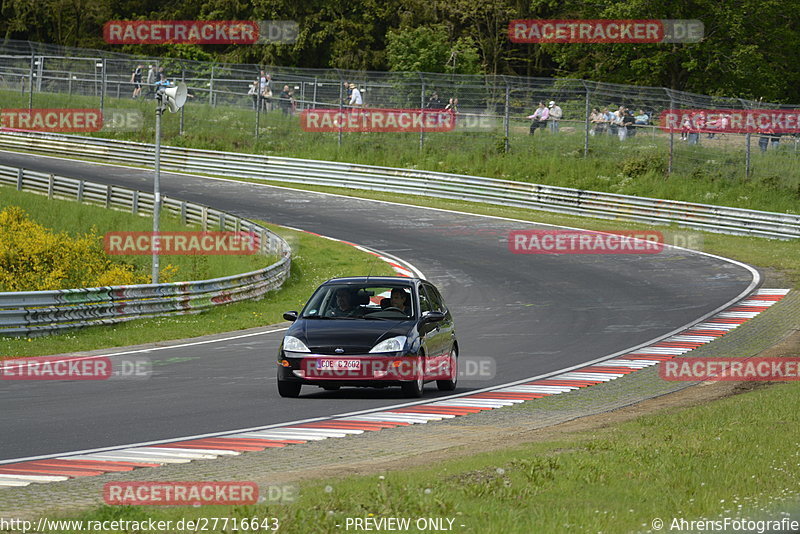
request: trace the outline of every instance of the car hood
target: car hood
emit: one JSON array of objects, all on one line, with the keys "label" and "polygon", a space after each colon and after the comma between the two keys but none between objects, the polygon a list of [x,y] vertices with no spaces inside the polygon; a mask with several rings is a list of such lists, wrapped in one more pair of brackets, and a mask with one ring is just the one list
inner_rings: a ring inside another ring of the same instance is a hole
[{"label": "car hood", "polygon": [[[399,321],[379,320],[347,319],[301,319],[294,324],[286,334],[302,339],[313,353],[324,354],[365,354],[379,342],[395,336],[408,335],[414,324],[412,320]],[[344,352],[335,353],[335,349],[343,349]]]}]

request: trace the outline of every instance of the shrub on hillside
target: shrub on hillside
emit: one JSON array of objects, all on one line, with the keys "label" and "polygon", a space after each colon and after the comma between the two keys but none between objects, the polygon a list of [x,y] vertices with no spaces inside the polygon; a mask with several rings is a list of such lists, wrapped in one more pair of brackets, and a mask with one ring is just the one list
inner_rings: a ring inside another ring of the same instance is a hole
[{"label": "shrub on hillside", "polygon": [[0,212],[0,291],[30,291],[147,283],[148,277],[134,273],[133,266],[113,262],[107,257],[101,246],[102,240],[94,231],[73,237],[65,233],[53,233],[30,219],[22,208],[11,206]]}]

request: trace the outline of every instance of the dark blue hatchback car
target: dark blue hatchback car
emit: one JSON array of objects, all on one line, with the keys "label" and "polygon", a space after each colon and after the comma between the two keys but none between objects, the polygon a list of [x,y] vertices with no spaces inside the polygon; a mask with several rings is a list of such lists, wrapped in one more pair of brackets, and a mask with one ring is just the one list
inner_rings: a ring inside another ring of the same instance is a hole
[{"label": "dark blue hatchback car", "polygon": [[421,397],[425,382],[436,381],[439,390],[452,390],[456,388],[458,347],[452,316],[437,288],[428,281],[416,278],[390,277],[351,277],[328,280],[316,290],[300,313],[294,311],[286,312],[283,317],[293,323],[286,333],[279,350],[277,381],[279,394],[284,397],[298,397],[303,384],[317,386],[330,390],[344,386],[371,387],[400,386],[407,397]]}]

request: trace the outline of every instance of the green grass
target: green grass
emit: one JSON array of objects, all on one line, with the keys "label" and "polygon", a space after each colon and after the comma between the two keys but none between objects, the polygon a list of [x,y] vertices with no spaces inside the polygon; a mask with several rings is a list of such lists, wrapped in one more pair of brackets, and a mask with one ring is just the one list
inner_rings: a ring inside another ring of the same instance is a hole
[{"label": "green grass", "polygon": [[[65,232],[72,236],[94,231],[100,238],[108,232],[129,231],[152,232],[152,216],[144,217],[121,211],[108,209],[96,205],[80,204],[72,200],[49,199],[44,195],[18,191],[12,187],[0,186],[0,211],[9,206],[18,206],[25,210],[32,220],[56,233]],[[250,255],[171,255],[161,258],[161,270],[171,264],[177,268],[174,281],[201,280],[248,272],[263,268],[277,261],[277,256]],[[112,262],[132,264],[137,274],[144,275],[149,279],[151,271],[151,255],[111,255]],[[200,230],[199,226],[185,226],[176,218],[170,217],[162,210],[161,231],[181,231],[189,229]]]},{"label": "green grass", "polygon": [[[667,166],[668,136],[660,132],[654,136],[644,131],[622,143],[610,136],[595,136],[590,139],[590,157],[584,158],[582,124],[564,123],[558,137],[541,130],[532,137],[527,134],[527,120],[512,119],[510,135],[511,153],[502,154],[503,139],[501,130],[426,134],[424,150],[419,150],[419,133],[344,134],[341,148],[337,143],[338,133],[311,133],[301,131],[297,117],[284,118],[278,111],[261,116],[261,137],[257,143],[254,138],[255,113],[249,110],[226,106],[212,107],[203,101],[191,102],[185,107],[186,121],[185,133],[180,137],[178,116],[167,114],[163,123],[163,142],[170,145],[432,170],[635,195],[791,213],[797,213],[800,199],[800,154],[793,140],[786,137],[780,150],[760,154],[757,136],[751,138],[753,175],[745,177],[744,137],[733,136],[712,140],[702,139],[699,146],[689,147],[676,136],[673,175],[666,179],[663,170]],[[144,118],[144,127],[134,132],[102,132],[95,135],[152,143],[154,138],[154,101],[106,98],[106,108],[139,110]],[[36,93],[33,106],[93,107],[98,105],[98,98]],[[7,107],[27,107],[27,95],[6,91],[0,92],[9,102]]]},{"label": "green grass", "polygon": [[[307,234],[262,223],[289,241],[293,249],[293,260],[290,278],[280,290],[268,293],[264,299],[218,306],[203,314],[166,317],[133,321],[117,325],[94,327],[72,331],[56,336],[36,338],[0,338],[0,359],[14,357],[35,356],[122,346],[190,337],[262,326],[282,322],[282,312],[292,309],[299,309],[318,285],[327,279],[338,276],[366,274],[395,274],[387,264],[348,245]],[[101,228],[107,223],[110,228],[127,230],[141,223],[147,224],[147,219],[98,207],[84,206],[69,201],[51,201],[36,195],[24,194],[2,188],[1,203],[12,199],[15,205],[25,204],[34,218],[47,226],[61,225],[65,228],[81,228],[94,224]],[[244,272],[249,269],[227,265],[228,274]],[[258,265],[249,270],[270,264],[262,257]],[[58,209],[53,209],[51,202],[57,202]],[[235,257],[227,256],[226,262]]]},{"label": "green grass", "polygon": [[797,498],[800,479],[800,384],[792,383],[756,390],[695,407],[643,416],[626,423],[590,432],[566,434],[557,439],[435,463],[422,468],[338,479],[316,480],[302,485],[295,503],[228,507],[101,507],[75,517],[86,520],[123,518],[130,520],[212,517],[247,518],[277,517],[282,533],[342,533],[347,517],[442,517],[455,519],[454,531],[484,533],[575,532],[622,532],[649,531],[655,517],[669,523],[674,517],[693,519],[726,517],[781,518],[773,508]]}]

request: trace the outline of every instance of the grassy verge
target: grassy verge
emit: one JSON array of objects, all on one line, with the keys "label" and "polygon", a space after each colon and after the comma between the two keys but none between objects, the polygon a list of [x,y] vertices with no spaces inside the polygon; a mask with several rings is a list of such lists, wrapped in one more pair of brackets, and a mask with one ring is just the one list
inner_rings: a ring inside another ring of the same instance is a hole
[{"label": "grassy verge", "polygon": [[[0,358],[43,355],[154,342],[250,328],[281,322],[283,311],[300,308],[311,293],[321,282],[336,276],[363,274],[395,274],[387,264],[348,245],[263,223],[268,227],[289,241],[294,251],[291,277],[279,291],[270,293],[261,301],[249,301],[216,307],[200,315],[189,315],[139,320],[112,326],[95,327],[74,331],[57,336],[38,338],[0,338]],[[29,207],[45,201],[47,209],[35,211],[37,220],[49,227],[58,220],[64,227],[79,228],[93,224],[102,225],[101,220],[109,222],[114,229],[130,229],[129,224],[148,223],[145,219],[131,221],[132,215],[93,207],[81,206],[73,202],[66,201],[55,210],[46,198],[34,196]],[[0,201],[9,200],[4,187]],[[262,257],[257,268],[266,265]],[[253,269],[239,269],[229,274]]]},{"label": "grassy verge", "polygon": [[[584,138],[581,124],[567,122],[557,136],[541,131],[534,136],[527,135],[527,121],[512,120],[510,135],[511,153],[503,153],[503,133],[499,127],[484,131],[459,131],[426,135],[424,149],[419,150],[419,133],[345,133],[342,146],[338,146],[338,133],[312,133],[301,131],[297,117],[284,117],[279,111],[261,115],[261,139],[255,140],[255,113],[246,108],[211,105],[191,100],[185,108],[186,126],[183,136],[179,135],[179,119],[169,115],[163,125],[163,142],[170,145],[423,169],[467,174],[626,194],[733,206],[752,209],[796,213],[800,192],[799,146],[792,138],[785,138],[780,149],[759,152],[757,135],[751,140],[752,174],[746,178],[744,138],[737,136],[702,139],[700,145],[688,146],[677,137],[672,177],[665,179],[669,139],[665,133],[642,132],[622,143],[617,138],[605,135],[590,138],[590,157],[583,157]],[[136,110],[142,114],[145,126],[133,132],[102,132],[95,135],[152,143],[154,136],[154,102],[106,98],[106,108]],[[55,94],[36,94],[33,106],[64,107],[96,107],[98,98]],[[27,95],[9,91],[0,91],[10,107],[27,107]]]},{"label": "grassy verge", "polygon": [[176,520],[203,517],[256,518],[278,517],[281,533],[344,532],[347,518],[386,517],[427,518],[452,518],[455,532],[623,532],[650,531],[653,520],[660,517],[668,526],[674,518],[692,519],[730,517],[764,518],[766,504],[786,506],[785,499],[797,499],[800,476],[797,447],[800,443],[800,385],[792,383],[747,392],[673,413],[665,412],[642,416],[632,421],[596,431],[567,434],[557,440],[526,444],[515,448],[446,461],[420,469],[332,480],[317,480],[300,486],[299,498],[290,504],[200,508],[126,507],[102,507],[83,514],[80,519]]}]

